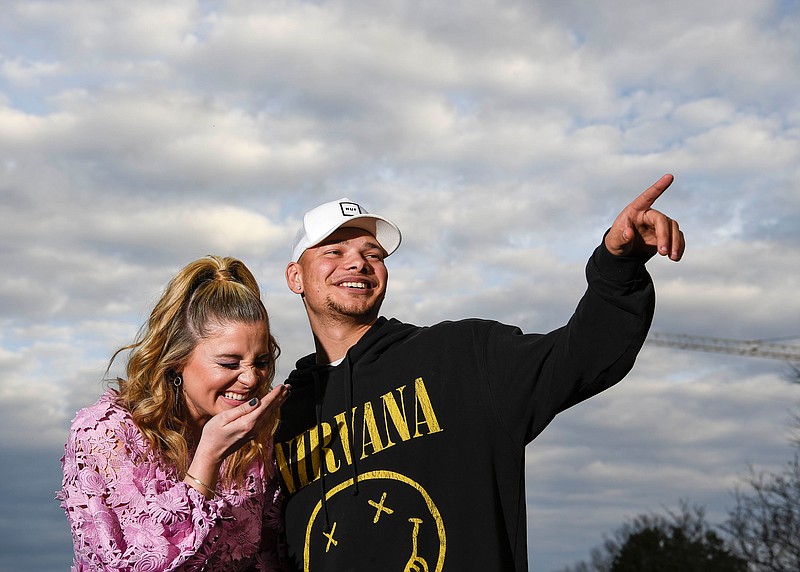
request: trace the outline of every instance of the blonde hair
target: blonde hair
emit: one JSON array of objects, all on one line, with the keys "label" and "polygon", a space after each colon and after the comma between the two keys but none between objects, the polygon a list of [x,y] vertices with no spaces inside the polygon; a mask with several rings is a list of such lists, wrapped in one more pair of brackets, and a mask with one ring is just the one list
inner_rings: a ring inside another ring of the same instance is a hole
[{"label": "blonde hair", "polygon": [[[245,264],[234,258],[209,255],[188,264],[171,279],[133,343],[122,347],[113,354],[108,368],[120,352],[130,350],[126,371],[127,379],[117,379],[119,387],[118,403],[130,412],[134,422],[148,440],[152,449],[156,450],[175,466],[180,475],[184,475],[188,467],[192,431],[180,391],[175,382],[197,344],[218,330],[220,326],[231,323],[264,324],[267,330],[268,346],[267,375],[254,390],[256,397],[261,398],[269,392],[275,374],[279,348],[269,329],[268,315],[260,296],[259,285]],[[267,470],[271,465],[268,460],[272,445],[271,438],[277,423],[277,413],[275,423],[266,423],[267,428],[228,457],[223,463],[223,480],[243,483],[247,467],[257,458]]]}]

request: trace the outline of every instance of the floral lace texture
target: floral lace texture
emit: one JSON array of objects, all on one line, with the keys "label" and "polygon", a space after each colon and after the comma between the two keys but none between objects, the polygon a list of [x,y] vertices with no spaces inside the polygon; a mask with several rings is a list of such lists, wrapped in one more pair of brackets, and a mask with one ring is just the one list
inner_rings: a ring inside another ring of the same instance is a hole
[{"label": "floral lace texture", "polygon": [[57,494],[71,527],[75,555],[72,571],[128,571],[132,572],[282,570],[279,545],[282,532],[276,479],[267,479],[260,463],[252,463],[243,486],[218,487],[218,496],[210,500],[178,478],[177,472],[162,461],[159,454],[152,451],[127,412],[115,403],[116,393],[110,389],[93,405],[78,412],[73,422],[62,463],[64,487]]}]

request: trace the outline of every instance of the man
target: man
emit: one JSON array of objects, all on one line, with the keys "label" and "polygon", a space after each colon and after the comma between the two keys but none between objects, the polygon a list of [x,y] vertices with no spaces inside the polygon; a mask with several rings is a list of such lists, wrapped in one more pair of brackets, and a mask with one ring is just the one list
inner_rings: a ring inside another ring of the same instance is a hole
[{"label": "man", "polygon": [[654,286],[643,264],[657,252],[677,262],[684,252],[684,237],[676,222],[650,207],[672,182],[672,175],[665,175],[621,212],[587,264],[588,287],[568,325],[548,334],[524,334],[517,328],[487,320],[464,320],[420,327],[378,316],[389,276],[384,261],[400,244],[401,235],[396,225],[347,199],[326,203],[306,213],[285,273],[288,287],[302,297],[314,337],[316,352],[301,359],[289,379],[293,393],[282,408],[282,423],[274,440],[279,472],[286,495],[285,512],[289,551],[296,567],[302,570],[412,571],[527,571],[525,488],[525,448],[559,412],[613,385],[627,375],[646,336],[654,310]]}]

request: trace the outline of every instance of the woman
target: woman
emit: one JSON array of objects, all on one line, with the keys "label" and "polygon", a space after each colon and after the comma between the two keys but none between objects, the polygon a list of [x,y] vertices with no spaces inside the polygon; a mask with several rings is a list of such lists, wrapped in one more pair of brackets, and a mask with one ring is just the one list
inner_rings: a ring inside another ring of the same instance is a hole
[{"label": "woman", "polygon": [[208,256],[187,265],[170,282],[134,343],[115,352],[111,363],[120,352],[130,350],[126,379],[117,379],[117,389],[108,389],[95,404],[76,414],[62,460],[63,487],[58,496],[71,524],[75,558],[72,570],[185,571],[281,570],[282,532],[272,442],[280,406],[289,395],[290,387],[283,385],[270,390],[280,349],[269,330],[269,323],[256,280],[243,263],[235,259]]}]

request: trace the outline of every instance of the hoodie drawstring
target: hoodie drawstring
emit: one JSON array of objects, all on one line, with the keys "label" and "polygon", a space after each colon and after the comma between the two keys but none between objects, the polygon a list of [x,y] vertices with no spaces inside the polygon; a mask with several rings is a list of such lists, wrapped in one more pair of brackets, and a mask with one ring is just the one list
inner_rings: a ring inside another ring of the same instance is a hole
[{"label": "hoodie drawstring", "polygon": [[[314,390],[317,440],[321,451],[323,441],[322,426],[322,401],[321,380],[318,371],[312,371]],[[325,523],[325,532],[330,531],[330,526],[326,495],[325,472],[324,459],[320,458],[320,481],[321,500]]]},{"label": "hoodie drawstring", "polygon": [[[352,373],[352,366],[349,351],[344,360],[346,379],[347,414],[352,418],[352,413],[354,405],[354,383]],[[353,488],[353,496],[360,494],[359,493],[357,459],[354,448],[354,444],[356,432],[356,427],[352,427],[351,437],[349,440],[350,452],[350,456],[352,460]]]},{"label": "hoodie drawstring", "polygon": [[[315,414],[317,441],[320,451],[319,467],[320,475],[319,481],[320,485],[321,503],[325,521],[325,530],[330,531],[330,520],[328,511],[325,463],[322,453],[323,436],[322,423],[322,404],[323,398],[322,381],[319,370],[312,370],[315,404]],[[343,361],[345,369],[345,388],[347,408],[345,418],[351,418],[354,405],[354,381],[352,373],[352,364],[348,352]],[[349,452],[352,466],[353,486],[353,495],[359,495],[358,472],[358,463],[354,444],[357,428],[352,426],[350,436],[348,440]]]}]

